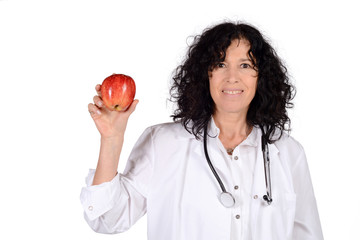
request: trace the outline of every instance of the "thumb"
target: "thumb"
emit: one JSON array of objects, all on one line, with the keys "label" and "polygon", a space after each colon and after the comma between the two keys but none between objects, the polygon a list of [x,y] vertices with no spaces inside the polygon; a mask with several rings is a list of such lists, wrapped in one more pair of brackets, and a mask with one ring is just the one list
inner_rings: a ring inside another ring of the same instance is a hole
[{"label": "thumb", "polygon": [[135,111],[136,107],[139,102],[139,100],[137,99],[135,99],[130,106],[127,111],[129,114],[129,115],[133,113]]}]

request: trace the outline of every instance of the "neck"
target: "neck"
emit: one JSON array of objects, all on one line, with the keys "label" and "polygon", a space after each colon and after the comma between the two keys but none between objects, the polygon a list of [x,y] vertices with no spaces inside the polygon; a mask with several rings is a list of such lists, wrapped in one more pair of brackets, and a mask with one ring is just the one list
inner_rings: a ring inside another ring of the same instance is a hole
[{"label": "neck", "polygon": [[250,134],[252,127],[247,124],[246,118],[246,114],[222,114],[216,113],[212,116],[216,125],[220,130],[219,138],[222,143],[226,149],[233,148],[240,144]]}]

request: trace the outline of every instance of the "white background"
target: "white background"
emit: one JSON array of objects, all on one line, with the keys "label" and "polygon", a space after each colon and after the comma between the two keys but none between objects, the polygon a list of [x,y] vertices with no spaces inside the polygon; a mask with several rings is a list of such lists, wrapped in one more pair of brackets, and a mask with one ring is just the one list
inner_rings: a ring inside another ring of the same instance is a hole
[{"label": "white background", "polygon": [[306,151],[316,196],[325,239],[360,239],[359,227],[360,223],[359,114],[359,28],[360,16],[354,1],[241,1],[211,0],[191,1],[75,1],[22,1],[0,0],[0,104],[0,239],[46,238],[56,239],[146,239],[146,217],[142,218],[128,231],[120,235],[104,235],[95,233],[86,225],[80,203],[79,195],[89,168],[95,168],[99,149],[99,135],[87,111],[87,105],[95,95],[94,86],[113,73],[124,73],[133,77],[137,85],[136,97],[141,101],[129,122],[119,168],[122,171],[131,148],[143,130],[149,125],[170,121],[172,106],[167,100],[172,71],[182,60],[191,37],[201,33],[203,29],[223,20],[238,20],[250,23],[262,30],[285,62],[297,88],[295,108],[289,112],[292,119],[292,136],[302,143]]}]

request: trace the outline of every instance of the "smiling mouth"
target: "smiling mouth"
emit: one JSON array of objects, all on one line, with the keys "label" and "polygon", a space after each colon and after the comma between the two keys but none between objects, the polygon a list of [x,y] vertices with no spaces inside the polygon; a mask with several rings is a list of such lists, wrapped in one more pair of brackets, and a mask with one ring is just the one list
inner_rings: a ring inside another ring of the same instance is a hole
[{"label": "smiling mouth", "polygon": [[223,90],[222,92],[226,94],[234,95],[239,94],[244,92],[244,90]]}]

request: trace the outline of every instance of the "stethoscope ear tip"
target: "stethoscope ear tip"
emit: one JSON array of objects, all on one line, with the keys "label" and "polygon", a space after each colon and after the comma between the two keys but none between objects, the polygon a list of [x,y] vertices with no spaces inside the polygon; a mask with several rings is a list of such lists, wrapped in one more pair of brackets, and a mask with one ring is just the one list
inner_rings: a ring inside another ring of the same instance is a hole
[{"label": "stethoscope ear tip", "polygon": [[272,202],[272,197],[271,199],[268,195],[264,195],[263,198],[268,204],[269,206]]}]

